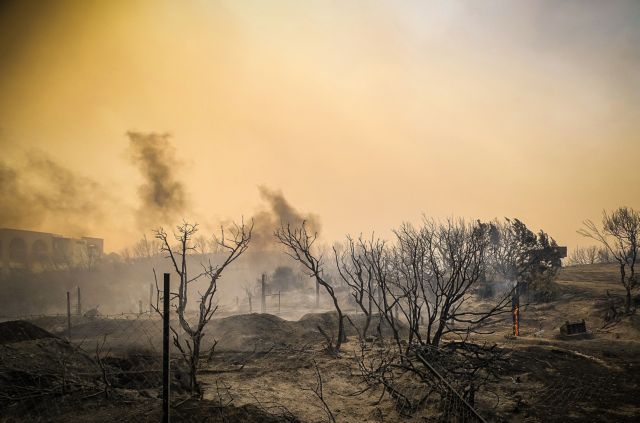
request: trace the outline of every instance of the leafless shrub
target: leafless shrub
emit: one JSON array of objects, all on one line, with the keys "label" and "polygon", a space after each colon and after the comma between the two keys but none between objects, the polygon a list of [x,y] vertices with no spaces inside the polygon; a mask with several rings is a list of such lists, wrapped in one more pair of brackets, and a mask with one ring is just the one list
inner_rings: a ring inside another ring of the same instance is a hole
[{"label": "leafless shrub", "polygon": [[374,269],[371,262],[366,258],[367,250],[367,244],[361,236],[358,240],[354,240],[350,237],[347,237],[346,250],[340,253],[334,246],[333,250],[337,269],[340,276],[350,289],[351,296],[365,316],[365,322],[360,336],[366,338],[371,321],[374,301],[373,300],[375,285]]},{"label": "leafless shrub", "polygon": [[96,342],[95,358],[99,368],[100,368],[100,377],[104,387],[104,394],[106,398],[109,398],[112,390],[112,385],[109,379],[108,374],[107,368],[102,358],[110,352],[108,350],[105,354],[104,349],[106,341],[106,334],[103,338],[102,343],[99,341]]},{"label": "leafless shrub", "polygon": [[147,238],[146,233],[140,240],[135,243],[131,249],[130,254],[132,259],[135,260],[146,259],[151,258],[157,255],[161,252],[161,245],[160,241],[156,238],[152,239]]},{"label": "leafless shrub", "polygon": [[[392,327],[393,340],[369,344],[360,336],[360,350],[356,357],[364,386],[358,394],[381,388],[379,399],[386,394],[395,402],[398,412],[403,415],[410,415],[427,406],[439,408],[455,405],[455,409],[448,409],[446,413],[465,413],[483,422],[474,409],[476,393],[498,377],[497,366],[504,354],[494,345],[479,345],[468,340],[471,333],[487,333],[486,325],[502,314],[509,313],[513,288],[501,293],[491,305],[480,308],[471,301],[479,285],[496,262],[528,276],[539,270],[540,261],[532,263],[533,250],[546,243],[552,249],[551,242],[544,236],[536,237],[529,249],[517,250],[522,244],[496,246],[491,236],[495,226],[479,222],[467,223],[461,220],[448,220],[441,222],[425,219],[419,227],[405,224],[395,231],[395,243],[390,246],[381,241],[358,242],[354,248],[355,264],[348,249],[347,256],[337,256],[337,262],[356,294],[360,290],[358,272],[362,272],[362,282],[368,282],[368,275],[372,274],[372,286],[369,290],[369,297],[384,320]],[[408,329],[407,338],[401,336],[399,318]],[[499,248],[504,260],[497,261],[492,248]]]},{"label": "leafless shrub", "polygon": [[576,265],[586,265],[598,263],[600,262],[600,252],[598,248],[594,246],[587,247],[578,247],[573,250],[569,256],[567,260],[567,264],[571,266]]},{"label": "leafless shrub", "polygon": [[448,220],[442,223],[425,219],[420,229],[406,224],[396,231],[397,243],[393,251],[393,284],[398,294],[393,294],[409,326],[409,346],[413,343],[438,346],[446,334],[464,335],[478,330],[493,317],[506,312],[511,297],[510,293],[503,294],[491,307],[481,310],[474,309],[468,305],[474,289],[481,280],[485,269],[485,254],[489,241],[488,234],[489,226],[479,222],[468,224],[463,221]]},{"label": "leafless shrub", "polygon": [[320,408],[323,410],[327,417],[328,421],[334,423],[336,422],[335,417],[325,399],[324,392],[324,387],[322,375],[320,371],[316,361],[312,360],[315,376],[316,382],[314,386],[307,388],[301,388],[304,390],[313,392],[314,396],[319,400],[320,404]]},{"label": "leafless shrub", "polygon": [[632,310],[632,290],[638,286],[638,281],[635,272],[635,265],[638,257],[640,236],[640,212],[628,207],[621,207],[608,214],[605,209],[602,216],[601,229],[589,219],[584,222],[584,228],[580,229],[578,233],[601,243],[606,250],[611,254],[619,266],[620,274],[620,281],[626,291],[625,312],[629,314]]},{"label": "leafless shrub", "polygon": [[[156,230],[156,238],[162,242],[162,250],[170,260],[179,279],[177,292],[163,293],[163,295],[171,295],[172,300],[175,300],[174,306],[178,319],[180,328],[184,331],[186,337],[181,337],[176,327],[170,326],[173,336],[173,343],[180,352],[189,369],[191,395],[200,394],[200,388],[197,378],[198,365],[201,358],[200,353],[205,328],[218,308],[214,303],[218,287],[218,281],[226,268],[245,252],[249,244],[253,225],[247,226],[243,223],[236,225],[229,231],[222,229],[218,244],[227,253],[220,265],[214,265],[209,261],[200,273],[193,276],[188,273],[187,256],[194,251],[193,238],[198,229],[197,224],[192,224],[185,222],[177,227],[174,237],[178,244],[172,247],[167,233],[162,229]],[[197,322],[189,322],[186,315],[189,302],[189,293],[188,288],[190,284],[202,278],[206,279],[208,283],[204,291],[199,293],[197,318]],[[214,341],[211,351],[206,355],[210,357],[217,342]],[[156,304],[155,311],[161,313]]]},{"label": "leafless shrub", "polygon": [[406,354],[399,354],[397,350],[389,344],[370,349],[365,344],[361,344],[361,349],[356,352],[356,360],[364,387],[352,395],[379,390],[378,403],[387,395],[395,403],[398,414],[408,417],[421,410],[429,409],[431,414],[440,414],[448,421],[456,416],[461,417],[471,416],[470,421],[485,422],[475,409],[476,394],[488,385],[499,380],[499,369],[506,359],[506,353],[494,345],[483,345],[467,342],[449,342],[438,347],[430,345],[413,345]]},{"label": "leafless shrub", "polygon": [[328,349],[330,353],[337,354],[340,350],[342,343],[345,339],[344,322],[344,316],[336,295],[334,288],[327,278],[324,277],[323,272],[324,263],[322,254],[319,254],[314,251],[314,245],[317,239],[317,233],[310,234],[304,221],[298,226],[292,227],[290,223],[284,224],[275,232],[275,236],[278,240],[286,249],[286,254],[301,264],[306,270],[309,277],[313,277],[319,285],[323,287],[330,296],[333,302],[336,311],[338,315],[338,334],[335,341],[325,333],[323,333],[328,342]]}]

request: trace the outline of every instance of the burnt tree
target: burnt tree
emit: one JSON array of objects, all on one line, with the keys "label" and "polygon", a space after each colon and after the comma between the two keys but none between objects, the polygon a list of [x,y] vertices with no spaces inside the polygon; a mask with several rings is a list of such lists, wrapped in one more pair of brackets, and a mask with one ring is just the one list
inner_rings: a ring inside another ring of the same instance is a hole
[{"label": "burnt tree", "polygon": [[[161,228],[155,232],[155,236],[162,244],[161,249],[170,261],[179,279],[177,292],[166,293],[162,295],[170,295],[178,318],[178,324],[186,336],[180,336],[176,327],[170,326],[173,337],[173,343],[180,352],[189,369],[189,385],[192,395],[200,394],[200,387],[197,377],[202,341],[205,334],[205,328],[219,307],[214,302],[216,295],[219,281],[225,269],[246,251],[250,242],[253,225],[235,224],[228,232],[221,228],[221,236],[217,241],[220,247],[225,253],[223,261],[219,264],[213,265],[210,260],[207,264],[202,264],[202,270],[193,276],[189,273],[188,256],[194,252],[196,248],[193,244],[193,239],[198,230],[198,225],[185,222],[176,228],[173,236],[177,244],[172,245],[168,233]],[[187,318],[188,307],[191,301],[189,290],[191,284],[202,279],[206,281],[204,290],[198,292],[195,321]],[[216,341],[214,341],[208,356],[212,354]],[[156,312],[161,313],[156,305]]]},{"label": "burnt tree", "polygon": [[590,220],[584,221],[584,228],[577,232],[582,235],[600,242],[618,264],[620,273],[620,281],[626,291],[625,312],[629,314],[632,310],[632,290],[638,286],[637,276],[634,271],[638,256],[640,233],[640,212],[628,207],[621,207],[610,213],[603,211],[601,224],[603,229],[598,228],[596,224]]},{"label": "burnt tree", "polygon": [[485,253],[488,243],[488,225],[480,222],[467,223],[462,220],[439,222],[424,218],[422,226],[418,228],[405,224],[395,231],[397,243],[393,250],[393,283],[401,294],[398,303],[409,325],[410,341],[416,341],[420,344],[438,346],[445,335],[449,333],[463,335],[477,330],[494,316],[505,312],[510,299],[508,294],[499,297],[493,305],[483,310],[473,310],[468,304],[485,271]]},{"label": "burnt tree", "polygon": [[[323,287],[330,296],[338,316],[338,335],[334,342],[330,337],[326,336],[328,343],[328,350],[332,353],[338,353],[342,344],[345,339],[344,320],[344,316],[339,304],[334,288],[323,275],[323,256],[314,252],[314,244],[317,239],[317,233],[309,234],[305,220],[298,226],[292,227],[290,223],[284,224],[275,232],[276,239],[285,247],[285,253],[298,262],[306,269],[308,276],[314,278],[317,284]],[[324,334],[322,328],[317,328]]]},{"label": "burnt tree", "polygon": [[372,318],[374,287],[374,269],[372,265],[365,257],[367,246],[361,235],[358,240],[354,241],[351,237],[347,237],[346,250],[340,253],[335,247],[333,248],[336,265],[339,274],[342,279],[347,285],[354,300],[365,316],[365,322],[361,334],[366,339]]}]

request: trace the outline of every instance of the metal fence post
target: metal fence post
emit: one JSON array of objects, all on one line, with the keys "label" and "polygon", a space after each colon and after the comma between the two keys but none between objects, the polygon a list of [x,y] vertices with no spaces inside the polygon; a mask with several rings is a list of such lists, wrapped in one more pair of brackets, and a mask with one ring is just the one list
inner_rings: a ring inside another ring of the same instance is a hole
[{"label": "metal fence post", "polygon": [[261,280],[261,313],[265,313],[266,311],[266,291],[265,293],[266,287],[266,276],[263,272]]},{"label": "metal fence post", "polygon": [[170,306],[170,273],[164,273],[163,309],[163,423],[170,423],[170,410],[169,406],[170,392],[170,377],[169,354],[169,338]]},{"label": "metal fence post", "polygon": [[71,324],[71,310],[70,297],[70,293],[71,292],[67,291],[67,312],[68,328],[69,334],[70,336]]},{"label": "metal fence post", "polygon": [[520,318],[519,313],[519,300],[520,294],[519,289],[519,285],[516,281],[516,285],[512,297],[512,309],[513,331],[513,336],[519,336],[519,323]]},{"label": "metal fence post", "polygon": [[81,293],[80,288],[81,287],[77,286],[77,313],[80,317],[82,314],[81,297]]}]

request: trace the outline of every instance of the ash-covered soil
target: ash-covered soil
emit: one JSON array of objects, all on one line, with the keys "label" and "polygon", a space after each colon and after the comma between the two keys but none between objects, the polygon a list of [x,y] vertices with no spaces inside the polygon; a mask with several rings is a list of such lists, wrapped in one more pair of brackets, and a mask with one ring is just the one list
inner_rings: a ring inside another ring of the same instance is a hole
[{"label": "ash-covered soil", "polygon": [[[496,343],[507,352],[508,359],[500,368],[500,380],[478,394],[476,408],[487,421],[506,422],[636,422],[640,411],[640,329],[638,315],[611,317],[610,308],[623,294],[614,266],[595,265],[561,269],[556,285],[555,300],[547,303],[526,305],[521,313],[521,337],[512,338],[510,318],[495,321],[483,328],[494,333],[475,337],[475,341]],[[273,315],[255,313],[221,318],[213,320],[205,338],[205,347],[218,340],[214,356],[204,362],[199,376],[204,385],[203,402],[183,401],[185,389],[184,374],[175,360],[173,384],[176,421],[224,421],[228,422],[287,421],[319,422],[327,419],[320,402],[310,389],[316,384],[315,364],[323,377],[324,398],[338,422],[368,422],[431,421],[427,411],[416,413],[413,417],[400,416],[391,400],[378,390],[357,394],[363,389],[355,355],[359,351],[356,330],[347,322],[348,341],[337,358],[326,353],[318,325],[331,334],[337,318],[333,313],[311,313],[293,322]],[[2,406],[0,421],[159,421],[159,321],[152,319],[97,319],[77,322],[69,332],[65,327],[51,334],[24,322],[12,323],[16,329],[0,327],[0,386]],[[589,335],[575,338],[560,338],[559,329],[564,322],[585,319]],[[101,342],[109,353],[103,362],[109,373],[109,398],[96,366],[96,345]],[[14,384],[20,377],[27,382],[17,396]],[[362,325],[363,315],[350,314],[355,325]],[[64,395],[59,392],[61,383],[66,383]],[[383,335],[391,336],[387,328],[382,327]],[[46,319],[39,322],[46,329]]]}]

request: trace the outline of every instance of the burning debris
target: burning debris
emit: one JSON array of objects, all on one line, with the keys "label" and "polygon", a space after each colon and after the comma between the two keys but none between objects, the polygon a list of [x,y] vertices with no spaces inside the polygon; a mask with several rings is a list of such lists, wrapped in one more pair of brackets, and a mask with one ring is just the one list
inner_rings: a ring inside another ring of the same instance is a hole
[{"label": "burning debris", "polygon": [[560,332],[562,336],[583,335],[587,333],[586,325],[584,318],[580,321],[572,321],[574,322],[566,321],[560,328]]}]

